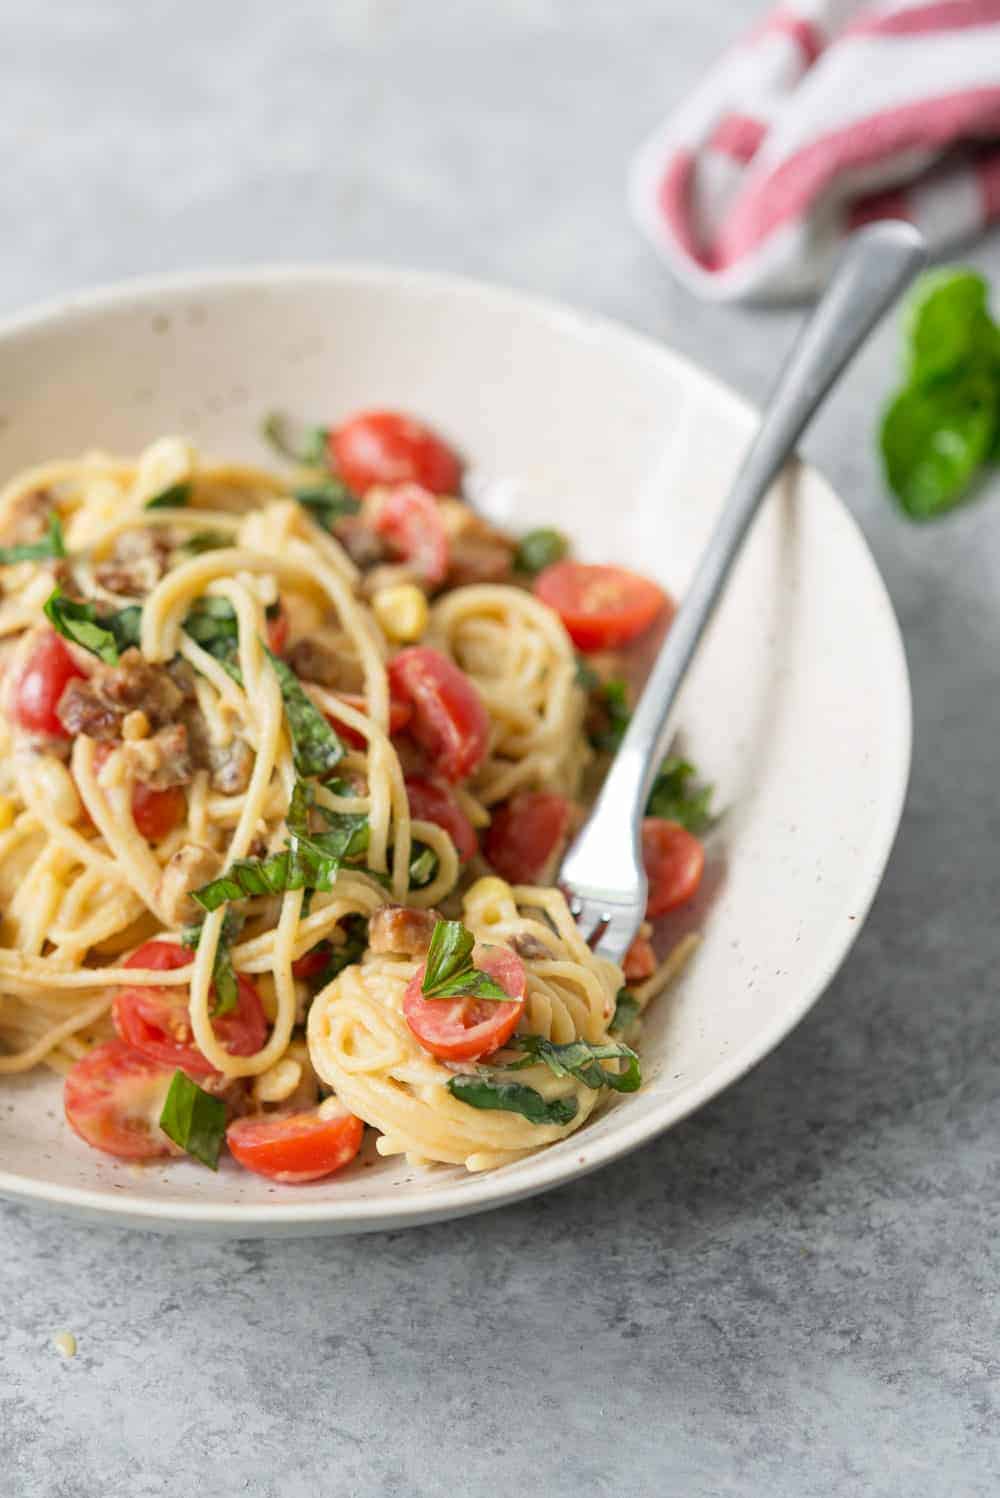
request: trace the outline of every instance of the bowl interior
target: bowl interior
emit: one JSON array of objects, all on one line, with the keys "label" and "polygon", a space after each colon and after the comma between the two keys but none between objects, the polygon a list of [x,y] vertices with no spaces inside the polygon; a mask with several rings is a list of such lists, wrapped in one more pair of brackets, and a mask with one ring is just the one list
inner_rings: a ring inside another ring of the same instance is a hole
[{"label": "bowl interior", "polygon": [[[898,631],[881,580],[848,513],[817,474],[799,466],[777,487],[752,535],[675,712],[682,743],[714,786],[723,817],[712,838],[704,899],[683,921],[703,924],[704,942],[680,983],[650,1011],[643,1048],[647,1086],[558,1146],[487,1177],[442,1169],[417,1171],[373,1155],[331,1183],[282,1189],[230,1167],[215,1175],[186,1164],[140,1169],[117,1164],[76,1141],[62,1123],[59,1084],[47,1073],[0,1084],[0,1189],[168,1228],[187,1225],[256,1232],[384,1226],[473,1210],[540,1189],[630,1149],[708,1098],[769,1050],[820,993],[859,929],[888,855],[905,788],[909,756],[909,695]],[[364,404],[409,408],[437,426],[469,457],[473,493],[494,517],[519,529],[548,521],[570,532],[583,558],[630,563],[680,594],[754,426],[751,412],[717,383],[665,349],[622,329],[520,296],[446,278],[359,269],[262,272],[137,284],[27,316],[0,330],[0,479],[24,465],[97,447],[130,454],[163,432],[183,432],[214,455],[269,461],[257,431],[262,413],[276,407],[328,422]]]}]

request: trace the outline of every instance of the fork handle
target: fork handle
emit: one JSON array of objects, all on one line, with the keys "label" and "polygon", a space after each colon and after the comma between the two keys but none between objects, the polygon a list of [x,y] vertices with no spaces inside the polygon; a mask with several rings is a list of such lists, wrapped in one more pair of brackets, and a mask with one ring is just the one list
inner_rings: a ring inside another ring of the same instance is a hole
[{"label": "fork handle", "polygon": [[[879,223],[853,236],[826,292],[801,333],[777,381],[758,430],[672,624],[582,836],[604,823],[607,849],[622,844],[621,830],[627,807],[632,810],[633,859],[641,875],[640,829],[643,811],[660,762],[667,720],[691,659],[709,621],[752,520],[814,413],[863,341],[925,261],[925,243],[915,229],[901,221]],[[571,876],[572,849],[563,868]]]}]

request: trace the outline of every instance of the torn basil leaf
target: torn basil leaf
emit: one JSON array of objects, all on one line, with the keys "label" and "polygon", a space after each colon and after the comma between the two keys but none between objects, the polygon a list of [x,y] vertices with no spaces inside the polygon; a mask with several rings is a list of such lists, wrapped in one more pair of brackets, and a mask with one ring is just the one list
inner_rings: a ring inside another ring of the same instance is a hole
[{"label": "torn basil leaf", "polygon": [[691,783],[696,776],[695,767],[688,761],[673,756],[664,761],[651,790],[647,804],[646,815],[678,822],[693,834],[704,831],[712,821],[710,806],[714,788],[710,785],[697,787]]},{"label": "torn basil leaf", "polygon": [[193,491],[191,482],[182,480],[164,489],[146,502],[144,508],[148,510],[164,508],[182,508],[188,505]]},{"label": "torn basil leaf", "polygon": [[331,532],[336,521],[346,515],[356,514],[360,509],[360,501],[342,481],[333,476],[319,484],[294,490],[294,497],[320,526]]},{"label": "torn basil leaf", "polygon": [[605,726],[591,735],[591,742],[595,748],[613,754],[620,747],[631,718],[627,700],[627,685],[624,679],[615,678],[604,683],[596,695],[598,703],[603,709],[606,719]]},{"label": "torn basil leaf", "polygon": [[639,1002],[626,988],[622,988],[617,993],[615,1011],[608,1028],[612,1032],[620,1032],[627,1031],[640,1015],[641,1011]]},{"label": "torn basil leaf", "polygon": [[595,691],[600,685],[600,678],[582,655],[576,654],[575,683],[588,693]]},{"label": "torn basil leaf", "polygon": [[224,664],[234,661],[238,650],[238,622],[234,608],[226,598],[206,596],[196,600],[184,618],[183,629],[205,651]]},{"label": "torn basil leaf", "polygon": [[515,565],[518,570],[535,576],[547,567],[560,560],[566,555],[569,548],[567,539],[564,534],[553,528],[546,527],[533,530],[525,534],[519,542],[515,555]]},{"label": "torn basil leaf", "polygon": [[53,510],[49,516],[47,532],[45,537],[39,541],[0,548],[0,565],[8,565],[28,560],[57,559],[66,557],[66,552],[61,521],[57,513]]},{"label": "torn basil leaf", "polygon": [[[215,996],[211,1017],[219,1017],[235,1009],[238,1002],[238,983],[232,959],[231,946],[237,937],[244,923],[244,918],[237,912],[230,910],[224,916],[213,963],[213,981]],[[199,944],[203,928],[203,921],[186,926],[181,932],[181,942],[186,947],[196,951]]]},{"label": "torn basil leaf", "polygon": [[474,967],[471,956],[476,939],[460,921],[444,921],[438,920],[431,937],[422,986],[424,998],[435,999],[466,997],[511,1002],[511,996],[490,977]]},{"label": "torn basil leaf", "polygon": [[[301,889],[330,891],[343,862],[366,851],[370,839],[367,815],[339,813],[314,804],[312,787],[300,780],[296,784],[286,817],[288,840],[285,849],[264,859],[245,859],[234,862],[221,876],[192,892],[192,897],[206,910],[214,910],[227,901],[282,893]],[[309,832],[309,814],[314,808],[328,829],[319,833]]]},{"label": "torn basil leaf", "polygon": [[409,883],[411,888],[422,888],[432,881],[438,871],[438,858],[431,848],[415,842],[409,866]]},{"label": "torn basil leaf", "polygon": [[302,425],[279,412],[271,412],[264,418],[261,429],[263,436],[279,454],[306,467],[326,467],[327,429],[317,426]]},{"label": "torn basil leaf", "polygon": [[561,1098],[548,1101],[535,1089],[521,1084],[498,1081],[487,1076],[459,1074],[451,1078],[447,1084],[447,1090],[458,1100],[478,1109],[511,1111],[520,1114],[532,1123],[565,1125],[574,1118],[578,1110],[577,1100],[573,1097]]},{"label": "torn basil leaf", "polygon": [[[606,1086],[618,1092],[634,1092],[641,1086],[641,1073],[638,1056],[627,1045],[611,1042],[597,1045],[581,1040],[559,1045],[539,1035],[517,1035],[510,1043],[524,1051],[526,1059],[513,1064],[513,1069],[523,1067],[527,1060],[543,1062],[556,1077],[572,1077],[594,1091]],[[609,1060],[626,1062],[625,1069],[620,1072],[612,1071],[600,1064]]]},{"label": "torn basil leaf", "polygon": [[59,634],[93,653],[106,664],[115,666],[119,663],[120,653],[139,644],[142,612],[140,605],[131,605],[114,613],[100,615],[95,604],[72,599],[57,586],[44,605],[44,612]]},{"label": "torn basil leaf", "polygon": [[222,1100],[205,1092],[182,1071],[176,1070],[172,1079],[159,1120],[159,1126],[175,1144],[213,1170],[217,1170],[219,1157],[226,1126],[226,1108]]},{"label": "torn basil leaf", "polygon": [[191,533],[178,547],[178,550],[193,556],[202,554],[210,550],[223,549],[233,544],[232,537],[220,531],[210,529]]},{"label": "torn basil leaf", "polygon": [[297,775],[302,778],[327,775],[345,755],[343,743],[324,715],[304,690],[295,674],[287,664],[265,647],[265,651],[279,680],[287,723],[292,743],[294,764]]}]

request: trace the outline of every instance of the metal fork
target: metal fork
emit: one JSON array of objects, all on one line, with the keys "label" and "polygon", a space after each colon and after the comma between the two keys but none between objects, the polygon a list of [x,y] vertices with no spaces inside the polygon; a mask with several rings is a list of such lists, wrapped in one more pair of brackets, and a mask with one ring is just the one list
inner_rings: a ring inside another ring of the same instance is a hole
[{"label": "metal fork", "polygon": [[902,222],[882,222],[853,236],[823,297],[799,337],[777,381],[759,427],[657,659],[589,819],[565,855],[558,878],[584,935],[597,954],[620,963],[644,916],[648,885],[641,853],[641,823],[649,792],[662,758],[668,717],[686,672],[755,515],[806,426],[857,349],[925,261],[925,243],[916,230]]}]

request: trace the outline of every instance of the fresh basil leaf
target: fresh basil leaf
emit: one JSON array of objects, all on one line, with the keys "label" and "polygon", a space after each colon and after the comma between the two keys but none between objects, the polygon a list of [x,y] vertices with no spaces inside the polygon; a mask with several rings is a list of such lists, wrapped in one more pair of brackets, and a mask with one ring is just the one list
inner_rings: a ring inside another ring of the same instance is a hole
[{"label": "fresh basil leaf", "polygon": [[93,653],[107,665],[117,666],[120,652],[139,644],[142,606],[131,605],[115,613],[100,615],[95,605],[70,598],[57,586],[44,605],[44,612],[59,634]]},{"label": "fresh basil leaf", "polygon": [[664,762],[654,782],[647,802],[646,815],[678,822],[693,833],[702,832],[711,822],[710,805],[714,789],[711,785],[694,788],[690,783],[696,772],[693,764],[681,758],[669,757]]},{"label": "fresh basil leaf", "polygon": [[342,481],[333,476],[319,484],[295,490],[294,497],[309,513],[316,522],[328,531],[332,530],[336,521],[346,515],[356,514],[360,509],[360,501]]},{"label": "fresh basil leaf", "polygon": [[438,868],[438,860],[436,855],[430,847],[415,843],[409,866],[409,884],[411,888],[421,888],[430,883],[436,875]]},{"label": "fresh basil leaf", "polygon": [[961,376],[908,386],[897,395],[886,411],[881,428],[881,446],[887,479],[904,512],[913,519],[929,519],[950,509],[962,498],[977,471],[990,458],[1000,422],[1000,376],[974,367]]},{"label": "fresh basil leaf", "polygon": [[600,679],[598,675],[581,654],[576,654],[575,683],[588,693],[595,691],[600,685]]},{"label": "fresh basil leaf", "polygon": [[521,1084],[500,1081],[481,1075],[458,1074],[447,1082],[447,1090],[460,1101],[478,1109],[511,1111],[520,1114],[534,1124],[550,1124],[565,1125],[574,1118],[578,1110],[577,1100],[573,1097],[561,1098],[548,1101],[535,1089]]},{"label": "fresh basil leaf", "polygon": [[972,362],[1000,358],[1000,343],[989,312],[989,287],[982,275],[967,269],[943,269],[926,275],[918,281],[908,312],[909,359],[907,376],[910,383],[924,382],[939,376],[964,371]]},{"label": "fresh basil leaf", "polygon": [[307,467],[326,467],[327,430],[323,427],[303,425],[295,422],[280,412],[272,412],[267,415],[262,423],[262,435],[281,455]]},{"label": "fresh basil leaf", "polygon": [[367,849],[369,837],[368,818],[363,814],[338,813],[321,806],[314,808],[327,824],[327,831],[312,835],[308,830],[309,814],[313,807],[313,789],[300,779],[295,786],[286,817],[288,840],[285,849],[264,859],[237,860],[221,876],[192,892],[192,897],[205,909],[211,911],[230,900],[277,894],[300,889],[330,891],[342,863]]},{"label": "fresh basil leaf", "polygon": [[[242,928],[245,919],[238,913],[229,909],[223,919],[213,964],[213,981],[215,993],[215,1001],[211,1012],[213,1017],[218,1017],[234,1010],[238,1002],[238,983],[232,959],[231,946]],[[204,921],[184,927],[181,933],[182,945],[197,950],[203,929]]]},{"label": "fresh basil leaf", "polygon": [[[572,1077],[594,1090],[607,1086],[618,1092],[634,1092],[641,1086],[641,1073],[638,1056],[627,1046],[621,1043],[592,1044],[581,1039],[565,1044],[557,1044],[539,1035],[518,1035],[510,1042],[524,1051],[527,1056],[544,1063],[556,1077]],[[602,1061],[617,1060],[626,1062],[625,1071],[614,1072],[601,1065]]]},{"label": "fresh basil leaf", "polygon": [[326,718],[304,690],[295,674],[287,664],[265,647],[267,656],[278,678],[283,700],[286,720],[292,742],[295,769],[298,777],[325,776],[337,765],[344,755],[343,743]]},{"label": "fresh basil leaf", "polygon": [[535,576],[547,567],[563,558],[568,552],[568,542],[566,536],[554,528],[539,528],[525,534],[519,542],[515,556],[515,565],[518,570]]},{"label": "fresh basil leaf", "polygon": [[66,557],[66,552],[61,521],[58,513],[53,510],[49,516],[47,533],[45,537],[37,542],[20,544],[0,549],[0,565],[7,565],[29,560],[35,560]]},{"label": "fresh basil leaf", "polygon": [[618,990],[615,1011],[608,1028],[612,1032],[620,1032],[627,1031],[636,1020],[641,1012],[639,1001],[625,988]]},{"label": "fresh basil leaf", "polygon": [[226,1108],[223,1101],[206,1093],[182,1071],[175,1070],[159,1120],[159,1126],[175,1144],[213,1170],[217,1170],[220,1151],[226,1125]]},{"label": "fresh basil leaf", "polygon": [[615,678],[604,682],[597,695],[598,701],[606,717],[606,725],[591,735],[591,743],[595,748],[613,754],[620,747],[631,718],[627,697],[627,684],[624,679]]},{"label": "fresh basil leaf", "polygon": [[185,479],[166,488],[147,501],[144,508],[148,510],[164,508],[182,508],[188,505],[193,491],[191,483]]},{"label": "fresh basil leaf", "polygon": [[192,555],[199,555],[214,549],[223,549],[232,545],[232,537],[222,532],[208,529],[191,533],[179,546],[177,550]]},{"label": "fresh basil leaf", "polygon": [[510,1002],[510,995],[491,978],[474,967],[471,956],[476,939],[460,921],[439,921],[435,925],[429,947],[421,993],[427,998],[436,999],[464,997]]},{"label": "fresh basil leaf", "polygon": [[235,659],[238,647],[238,622],[234,608],[226,598],[206,596],[196,600],[182,622],[184,630],[202,649],[224,663]]}]

